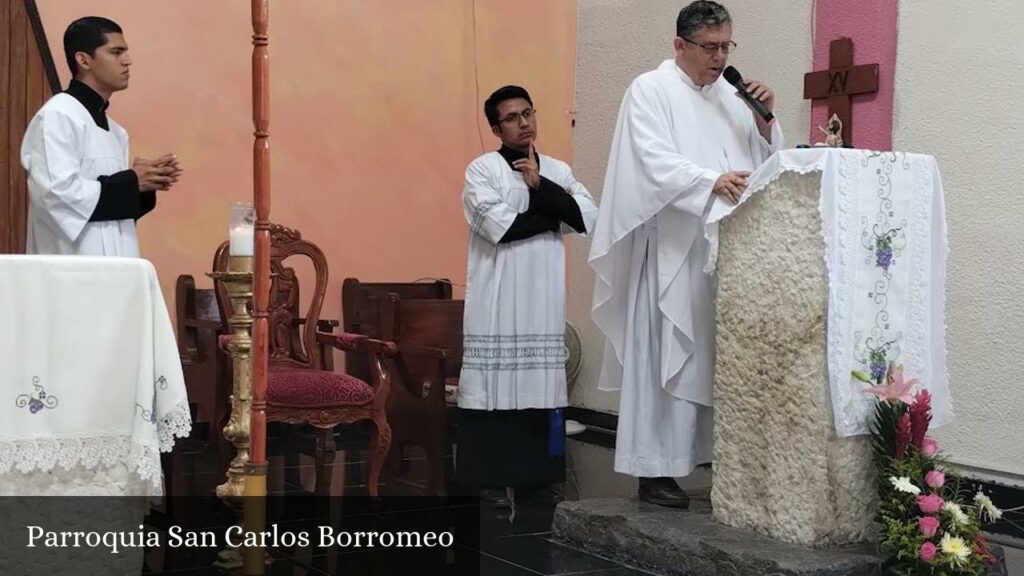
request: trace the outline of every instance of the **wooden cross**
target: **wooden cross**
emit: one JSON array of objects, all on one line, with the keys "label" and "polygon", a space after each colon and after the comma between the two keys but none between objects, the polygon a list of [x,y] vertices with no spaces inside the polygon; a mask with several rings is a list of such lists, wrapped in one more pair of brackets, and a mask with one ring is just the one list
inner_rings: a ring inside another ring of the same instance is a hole
[{"label": "wooden cross", "polygon": [[834,40],[830,43],[829,69],[807,73],[804,78],[804,99],[813,99],[828,98],[829,109],[828,118],[834,113],[838,115],[843,125],[842,137],[845,144],[849,146],[852,141],[852,112],[851,97],[855,94],[871,93],[878,91],[878,81],[879,67],[878,63],[853,66],[853,44],[851,38],[845,37]]}]

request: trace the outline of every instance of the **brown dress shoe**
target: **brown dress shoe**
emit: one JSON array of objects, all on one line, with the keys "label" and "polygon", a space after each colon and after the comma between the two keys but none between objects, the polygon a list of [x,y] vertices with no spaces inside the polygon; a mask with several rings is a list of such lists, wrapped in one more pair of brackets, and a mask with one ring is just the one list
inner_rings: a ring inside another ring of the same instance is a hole
[{"label": "brown dress shoe", "polygon": [[639,478],[638,497],[645,502],[666,507],[687,508],[690,502],[690,498],[678,485],[673,478],[664,477],[659,478]]}]

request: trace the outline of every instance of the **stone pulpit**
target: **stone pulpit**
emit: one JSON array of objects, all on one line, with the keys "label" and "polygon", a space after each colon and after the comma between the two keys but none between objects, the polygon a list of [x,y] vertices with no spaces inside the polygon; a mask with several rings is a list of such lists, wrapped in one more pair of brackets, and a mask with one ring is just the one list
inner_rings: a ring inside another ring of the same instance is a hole
[{"label": "stone pulpit", "polygon": [[718,274],[714,469],[712,501],[714,520],[729,526],[753,530],[782,541],[820,548],[869,539],[876,505],[875,474],[870,455],[869,424],[874,398],[864,392],[868,386],[850,375],[855,369],[878,378],[892,360],[935,395],[933,427],[952,420],[945,362],[944,292],[946,233],[942,187],[935,160],[927,155],[828,148],[781,150],[752,174],[741,201],[735,207],[718,198],[707,220],[706,235],[717,249],[705,268]]},{"label": "stone pulpit", "polygon": [[664,574],[695,576],[790,574],[796,576],[867,576],[877,573],[879,560],[872,521],[877,507],[876,476],[868,440],[875,399],[854,370],[882,379],[890,361],[902,365],[906,379],[916,379],[933,394],[933,427],[947,423],[953,418],[946,367],[944,293],[947,236],[941,180],[935,160],[927,155],[834,148],[780,150],[751,174],[746,191],[735,206],[717,197],[706,217],[705,235],[712,247],[704,270],[717,273],[714,463],[710,502],[697,492],[688,511],[640,503],[634,498],[599,498],[559,504],[552,527],[556,539]]}]

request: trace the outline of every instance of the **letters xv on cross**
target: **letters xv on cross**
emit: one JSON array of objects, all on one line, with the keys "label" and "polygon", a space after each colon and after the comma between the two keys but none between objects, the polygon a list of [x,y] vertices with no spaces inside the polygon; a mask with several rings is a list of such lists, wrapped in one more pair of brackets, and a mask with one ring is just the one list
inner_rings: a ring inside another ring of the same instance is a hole
[{"label": "letters xv on cross", "polygon": [[851,39],[843,37],[832,41],[830,47],[829,69],[807,73],[804,78],[804,99],[813,99],[828,98],[829,111],[827,117],[831,117],[833,113],[837,114],[842,122],[843,127],[842,138],[848,146],[852,141],[852,112],[851,99],[852,95],[876,92],[878,88],[879,67],[877,63],[853,66],[853,44]]}]

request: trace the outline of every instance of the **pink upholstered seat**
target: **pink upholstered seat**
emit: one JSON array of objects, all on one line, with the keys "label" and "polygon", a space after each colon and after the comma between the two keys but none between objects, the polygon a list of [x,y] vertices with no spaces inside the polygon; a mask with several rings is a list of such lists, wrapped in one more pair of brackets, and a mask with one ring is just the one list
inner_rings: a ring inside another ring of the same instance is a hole
[{"label": "pink upholstered seat", "polygon": [[360,406],[373,402],[374,390],[365,382],[348,374],[306,369],[278,369],[268,372],[268,405],[295,408],[320,408],[338,406]]}]

